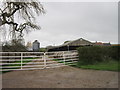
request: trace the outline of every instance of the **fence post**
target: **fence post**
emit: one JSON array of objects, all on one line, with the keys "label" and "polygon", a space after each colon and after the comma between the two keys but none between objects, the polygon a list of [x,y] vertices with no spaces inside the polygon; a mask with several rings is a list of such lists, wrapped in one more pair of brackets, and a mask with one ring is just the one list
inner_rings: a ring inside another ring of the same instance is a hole
[{"label": "fence post", "polygon": [[21,68],[22,70],[22,65],[23,57],[23,53],[21,51]]},{"label": "fence post", "polygon": [[64,66],[65,64],[65,54],[63,50],[63,54]]},{"label": "fence post", "polygon": [[44,52],[44,68],[46,68],[46,52]]}]

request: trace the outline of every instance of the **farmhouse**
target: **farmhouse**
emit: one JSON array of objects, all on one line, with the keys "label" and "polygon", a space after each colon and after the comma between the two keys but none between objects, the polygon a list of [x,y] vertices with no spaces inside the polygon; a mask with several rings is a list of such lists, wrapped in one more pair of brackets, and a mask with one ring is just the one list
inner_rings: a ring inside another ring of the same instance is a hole
[{"label": "farmhouse", "polygon": [[27,42],[27,45],[26,46],[28,51],[32,51],[32,43],[31,42]]},{"label": "farmhouse", "polygon": [[89,41],[82,38],[72,41],[68,41],[61,45],[57,46],[53,46],[47,47],[47,51],[65,51],[74,50],[79,47],[82,46],[93,46],[93,43]]}]

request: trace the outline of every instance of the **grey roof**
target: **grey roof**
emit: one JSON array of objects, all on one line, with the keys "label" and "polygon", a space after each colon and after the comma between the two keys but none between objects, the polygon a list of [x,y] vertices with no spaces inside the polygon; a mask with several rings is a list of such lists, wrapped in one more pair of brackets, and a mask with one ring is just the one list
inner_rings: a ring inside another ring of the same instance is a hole
[{"label": "grey roof", "polygon": [[93,44],[89,41],[82,38],[72,41],[68,42],[62,45],[76,46],[83,45],[91,45]]},{"label": "grey roof", "polygon": [[54,46],[47,48],[49,49],[56,48],[64,46],[74,46],[87,45],[93,45],[91,42],[82,38],[79,39],[71,41],[68,42],[58,46]]},{"label": "grey roof", "polygon": [[36,39],[33,43],[33,44],[36,43],[40,44]]}]

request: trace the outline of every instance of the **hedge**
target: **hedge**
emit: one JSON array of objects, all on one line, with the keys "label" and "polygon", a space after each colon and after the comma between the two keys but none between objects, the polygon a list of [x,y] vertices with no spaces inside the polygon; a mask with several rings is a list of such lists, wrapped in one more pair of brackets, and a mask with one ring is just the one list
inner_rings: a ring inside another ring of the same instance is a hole
[{"label": "hedge", "polygon": [[119,52],[120,46],[83,46],[85,47],[80,47],[78,48],[79,58],[79,63],[82,64],[88,65],[89,64],[95,64],[96,63],[105,61],[106,62],[110,60],[114,60],[118,61],[119,59],[120,53]]}]

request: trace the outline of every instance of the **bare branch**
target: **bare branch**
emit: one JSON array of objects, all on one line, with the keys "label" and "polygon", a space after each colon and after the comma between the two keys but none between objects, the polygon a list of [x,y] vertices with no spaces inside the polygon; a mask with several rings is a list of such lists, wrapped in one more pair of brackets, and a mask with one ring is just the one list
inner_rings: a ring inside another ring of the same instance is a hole
[{"label": "bare branch", "polygon": [[[13,28],[13,31],[16,31],[20,33],[20,35],[23,35],[23,31],[30,28],[32,29],[36,29],[39,30],[40,28],[39,26],[34,23],[33,22],[34,18],[35,20],[35,16],[34,14],[40,15],[38,14],[43,13],[45,13],[45,11],[42,5],[38,2],[6,2],[5,4],[5,8],[2,10],[0,7],[1,15],[0,14],[2,21],[2,25],[8,24],[9,25],[15,28]],[[15,14],[16,13],[18,14],[19,12],[19,16],[21,13],[21,18],[22,18],[24,19],[24,23],[23,24],[19,24],[15,21],[14,20],[15,17],[13,17]]]}]

